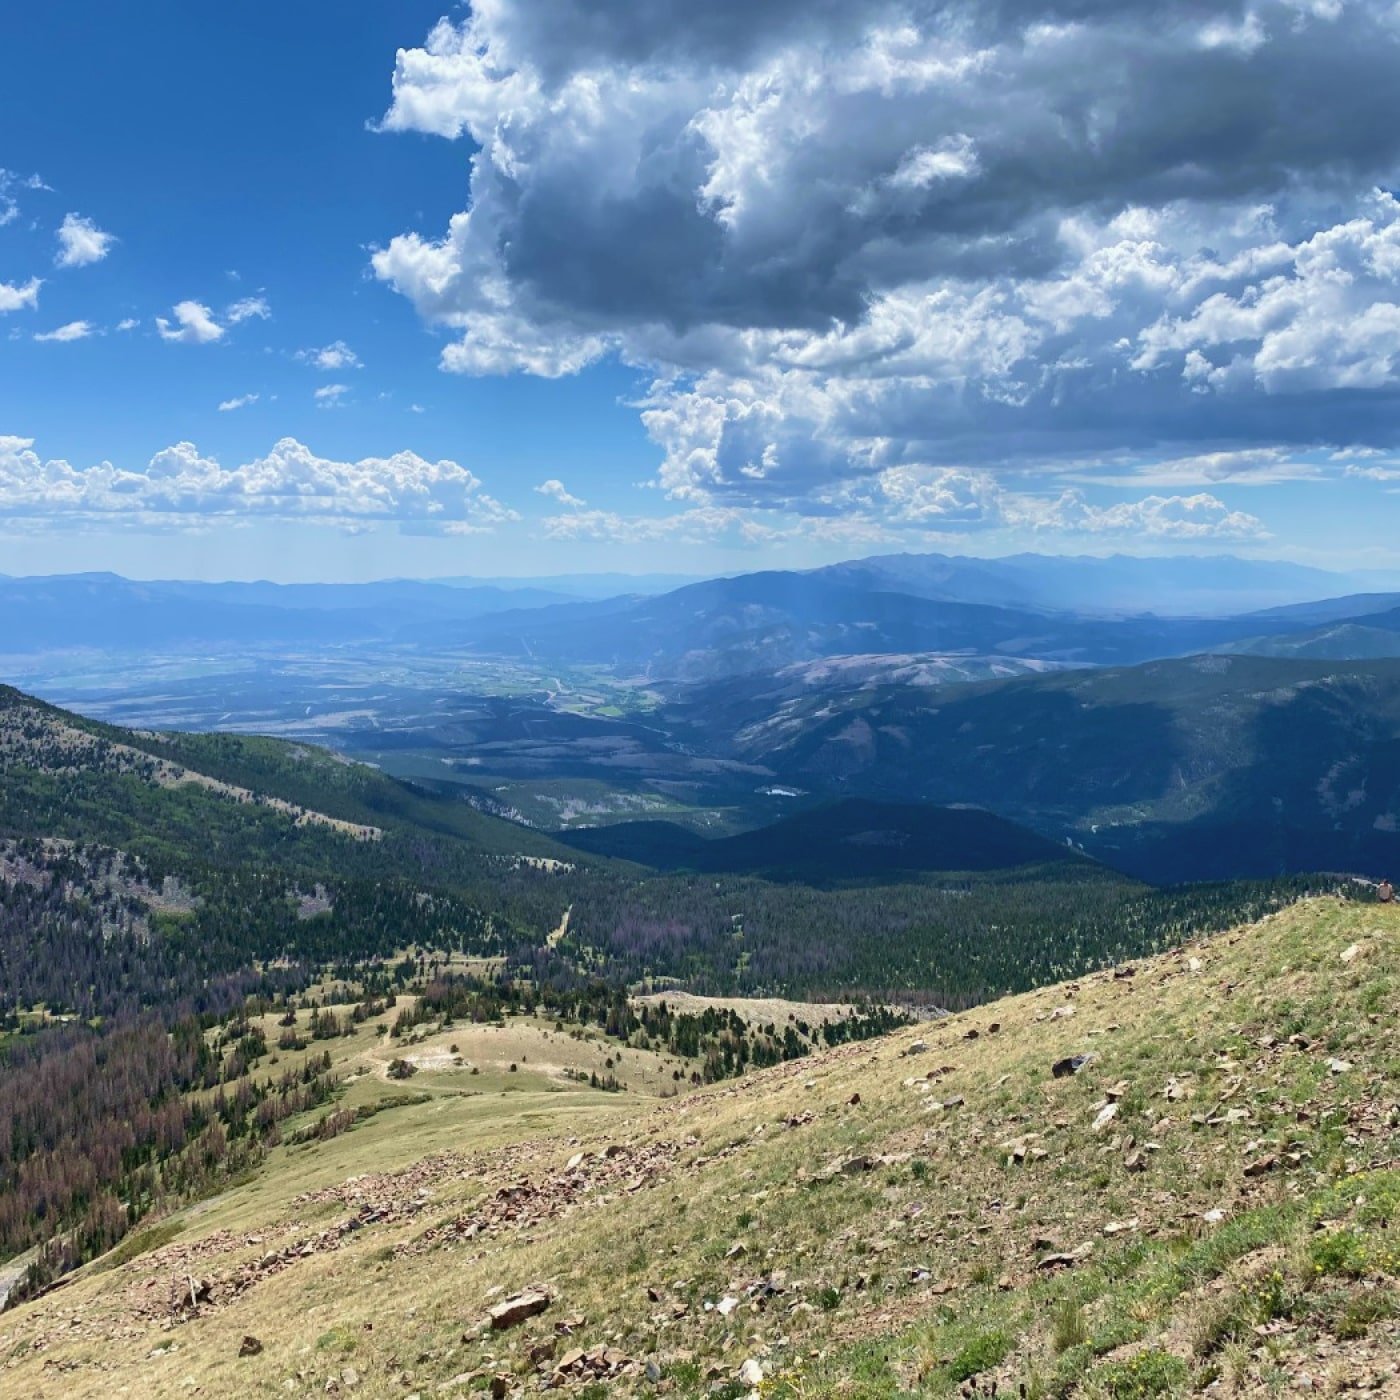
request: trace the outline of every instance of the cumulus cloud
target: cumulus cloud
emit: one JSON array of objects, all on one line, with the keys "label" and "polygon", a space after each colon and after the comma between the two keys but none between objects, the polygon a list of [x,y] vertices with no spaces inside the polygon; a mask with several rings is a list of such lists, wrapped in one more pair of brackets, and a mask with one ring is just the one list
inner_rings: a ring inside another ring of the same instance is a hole
[{"label": "cumulus cloud", "polygon": [[345,370],[361,368],[361,362],[353,350],[342,340],[338,340],[320,349],[304,349],[297,352],[295,358],[326,372],[340,372]]},{"label": "cumulus cloud", "polygon": [[1255,540],[1269,537],[1259,517],[1231,509],[1213,494],[1159,495],[1104,505],[1091,503],[1081,489],[1072,488],[1050,493],[1010,489],[989,470],[898,466],[885,469],[869,479],[845,485],[826,502],[839,508],[842,516],[897,526],[939,530],[1002,530],[1075,536],[1112,536],[1191,540]]},{"label": "cumulus cloud", "polygon": [[240,299],[229,306],[225,314],[228,322],[234,325],[253,318],[266,320],[271,318],[271,308],[266,298],[262,296],[255,296]]},{"label": "cumulus cloud", "polygon": [[249,393],[222,401],[218,405],[218,412],[231,412],[250,406],[259,401],[260,395],[256,393]]},{"label": "cumulus cloud", "polygon": [[583,508],[587,503],[583,500],[571,494],[559,479],[549,479],[534,488],[535,492],[553,499],[562,505],[575,508]]},{"label": "cumulus cloud", "polygon": [[117,240],[114,235],[100,229],[91,219],[69,212],[57,231],[59,250],[55,257],[55,265],[61,268],[81,267],[104,260]]},{"label": "cumulus cloud", "polygon": [[216,343],[224,339],[230,327],[254,319],[271,319],[271,307],[262,295],[240,299],[227,307],[220,320],[207,304],[192,299],[179,302],[175,305],[169,318],[157,317],[156,324],[161,338],[167,342],[200,345]]},{"label": "cumulus cloud", "polygon": [[0,314],[23,309],[32,309],[37,306],[38,296],[42,283],[39,278],[30,278],[26,283],[18,284],[0,282]]},{"label": "cumulus cloud", "polygon": [[[470,200],[444,229],[407,231],[373,254],[373,272],[452,336],[441,362],[452,373],[566,375],[613,356],[650,377],[640,412],[661,458],[657,482],[687,509],[758,508],[829,520],[842,488],[895,468],[972,471],[970,478],[929,478],[881,506],[970,524],[989,509],[982,480],[1055,471],[1165,489],[1141,501],[1131,527],[1184,539],[1197,529],[1244,538],[1263,527],[1193,488],[1327,475],[1304,454],[1335,445],[1400,446],[1400,214],[1390,193],[1400,172],[1400,20],[1387,0],[1316,4],[1292,0],[1186,0],[1165,12],[1137,0],[784,0],[712,3],[485,0],[399,55],[383,129],[470,139]],[[1079,532],[1116,531],[1132,511],[1068,498],[1058,513]]]},{"label": "cumulus cloud", "polygon": [[0,512],[11,519],[53,524],[89,521],[138,526],[187,526],[218,519],[250,518],[304,520],[340,525],[394,522],[419,530],[458,533],[490,530],[519,517],[486,492],[472,471],[450,460],[431,462],[409,451],[351,462],[322,458],[294,438],[281,438],[266,455],[227,469],[186,441],[157,452],[143,470],[120,468],[106,462],[80,469],[63,460],[44,460],[34,450],[33,439],[0,435]]},{"label": "cumulus cloud", "polygon": [[96,328],[87,320],[78,320],[66,324],[48,332],[35,334],[34,339],[39,342],[52,342],[63,343],[76,341],[88,338],[97,333]]},{"label": "cumulus cloud", "polygon": [[333,407],[342,403],[346,395],[350,392],[349,386],[341,383],[334,383],[318,387],[314,392],[314,397],[320,407]]},{"label": "cumulus cloud", "polygon": [[215,343],[225,336],[226,328],[215,321],[209,307],[195,300],[185,300],[174,305],[171,319],[158,317],[156,322],[158,331],[162,339],[168,342],[199,345]]}]

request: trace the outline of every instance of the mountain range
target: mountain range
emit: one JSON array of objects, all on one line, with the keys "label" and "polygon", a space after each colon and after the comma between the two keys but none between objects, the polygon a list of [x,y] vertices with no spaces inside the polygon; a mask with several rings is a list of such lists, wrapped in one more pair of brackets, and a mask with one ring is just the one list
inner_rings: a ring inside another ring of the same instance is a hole
[{"label": "mountain range", "polygon": [[[1360,655],[1379,654],[1399,595],[1355,594],[1360,575],[1331,574],[1294,565],[1235,559],[1059,558],[1023,555],[999,560],[903,555],[859,560],[806,572],[768,571],[659,589],[667,580],[643,579],[630,591],[581,598],[579,580],[473,583],[467,580],[352,584],[137,582],[109,574],[0,579],[0,604],[7,616],[4,654],[87,648],[114,653],[361,645],[529,659],[550,665],[594,665],[641,677],[688,680],[762,671],[833,656],[911,653],[986,656],[1076,664],[1123,664],[1205,650],[1299,646],[1337,649],[1337,628],[1350,628]],[[595,594],[626,583],[626,576],[606,576],[595,585]],[[1336,599],[1322,612],[1312,599]]]}]

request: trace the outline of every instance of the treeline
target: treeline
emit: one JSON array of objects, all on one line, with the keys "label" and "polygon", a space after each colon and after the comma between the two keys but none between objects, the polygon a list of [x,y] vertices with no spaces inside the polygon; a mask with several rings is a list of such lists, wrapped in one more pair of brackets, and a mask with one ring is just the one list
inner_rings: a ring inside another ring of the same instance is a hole
[{"label": "treeline", "polygon": [[[628,984],[675,978],[692,991],[714,995],[786,995],[836,1001],[857,992],[882,1001],[931,1003],[954,1010],[1172,946],[1190,936],[1253,920],[1308,893],[1343,888],[1344,880],[1323,877],[1215,884],[1156,890],[1092,867],[1074,875],[1057,870],[828,889],[739,877],[659,876],[642,881],[592,880],[579,886],[561,955]],[[545,979],[559,974],[542,955],[537,972]]]},{"label": "treeline", "polygon": [[190,1016],[170,1026],[153,1016],[99,1031],[79,1022],[7,1041],[0,1048],[0,1258],[9,1258],[39,1244],[43,1248],[10,1301],[30,1295],[67,1271],[108,1250],[148,1213],[198,1196],[254,1164],[279,1136],[282,1121],[327,1101],[333,1089],[329,1055],[309,1058],[299,1070],[255,1077],[253,1071],[267,1050],[262,1038],[238,1017],[211,1041],[204,1021]]},{"label": "treeline", "polygon": [[732,1009],[708,1007],[701,1012],[679,1011],[662,1000],[636,1003],[620,987],[596,980],[566,989],[503,978],[490,982],[478,978],[455,977],[436,980],[396,1017],[391,1033],[397,1039],[423,1024],[493,1023],[512,1015],[541,1015],[553,1021],[560,1034],[592,1028],[625,1046],[666,1054],[694,1063],[686,1078],[693,1084],[709,1083],[805,1056],[816,1048],[872,1038],[909,1022],[908,1014],[883,1005],[855,1004],[847,1016],[810,1022],[795,1015],[785,1024],[752,1025]]}]

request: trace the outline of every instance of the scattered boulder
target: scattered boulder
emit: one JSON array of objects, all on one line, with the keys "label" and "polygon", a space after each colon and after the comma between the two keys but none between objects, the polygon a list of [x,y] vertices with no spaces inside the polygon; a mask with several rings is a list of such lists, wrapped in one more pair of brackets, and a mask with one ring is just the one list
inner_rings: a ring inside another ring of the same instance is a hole
[{"label": "scattered boulder", "polygon": [[1093,1132],[1100,1132],[1110,1125],[1118,1115],[1119,1107],[1117,1103],[1108,1103],[1100,1110],[1093,1122],[1092,1126]]},{"label": "scattered boulder", "polygon": [[762,1382],[765,1374],[762,1365],[756,1359],[750,1358],[743,1363],[738,1373],[738,1378],[740,1382],[751,1387],[758,1387]]},{"label": "scattered boulder", "polygon": [[257,1337],[250,1335],[244,1335],[238,1353],[239,1357],[249,1357],[259,1355],[263,1350],[263,1344]]},{"label": "scattered boulder", "polygon": [[490,1309],[488,1315],[490,1325],[493,1330],[505,1330],[545,1311],[552,1302],[551,1295],[542,1288],[529,1288],[504,1300]]},{"label": "scattered boulder", "polygon": [[1051,1069],[1053,1078],[1063,1078],[1078,1074],[1084,1067],[1093,1062],[1095,1057],[1091,1054],[1080,1054],[1059,1059],[1053,1063]]}]

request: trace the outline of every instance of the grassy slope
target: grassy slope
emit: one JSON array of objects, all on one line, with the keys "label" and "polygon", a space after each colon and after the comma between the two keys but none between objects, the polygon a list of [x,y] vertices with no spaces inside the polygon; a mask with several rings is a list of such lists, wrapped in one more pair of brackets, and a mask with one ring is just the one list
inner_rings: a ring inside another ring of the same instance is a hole
[{"label": "grassy slope", "polygon": [[[636,1373],[595,1384],[593,1395],[653,1392],[640,1364],[654,1359],[672,1396],[745,1392],[732,1378],[750,1356],[770,1369],[769,1395],[869,1397],[953,1393],[969,1378],[1094,1395],[1178,1394],[1220,1379],[1222,1392],[1270,1393],[1306,1374],[1328,1387],[1363,1381],[1395,1394],[1400,1243],[1400,1134],[1392,1091],[1400,1066],[1396,986],[1400,910],[1325,900],[1298,906],[1253,927],[1143,964],[1129,980],[1101,974],[663,1103],[576,1092],[433,1096],[429,1103],[390,1110],[315,1150],[281,1151],[255,1181],[188,1215],[172,1242],[0,1318],[0,1392],[39,1396],[324,1394],[328,1388],[375,1396],[483,1389],[499,1371],[510,1394],[538,1386],[528,1352],[565,1317],[586,1318],[560,1348],[608,1343],[638,1362]],[[548,1313],[504,1335],[478,1331],[494,1289],[544,1281],[558,1296]],[[235,1266],[310,1239],[314,1249],[236,1291]],[[216,1284],[197,1318],[177,1321],[170,1307],[193,1273]],[[398,1207],[401,1217],[337,1233],[362,1196]],[[1051,1062],[1084,1051],[1097,1056],[1078,1076],[1053,1079]],[[1090,1125],[1116,1085],[1119,1115],[1097,1134]],[[508,1221],[498,1190],[528,1182]],[[865,1169],[827,1175],[831,1164],[884,1154]],[[585,1149],[584,1194],[564,1163]],[[748,1287],[764,1278],[779,1288],[762,1307]],[[726,1318],[703,1306],[728,1295],[742,1301]],[[359,1173],[400,1170],[406,1175],[341,1185]],[[261,1355],[238,1357],[246,1333],[263,1341]],[[1039,1267],[1051,1253],[1075,1253],[1071,1267]],[[460,1218],[482,1230],[433,1232]],[[1247,1165],[1272,1158],[1272,1169],[1247,1177]]]}]

